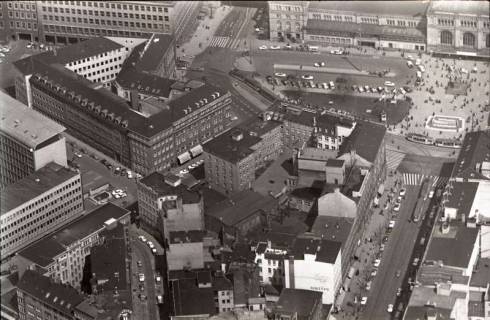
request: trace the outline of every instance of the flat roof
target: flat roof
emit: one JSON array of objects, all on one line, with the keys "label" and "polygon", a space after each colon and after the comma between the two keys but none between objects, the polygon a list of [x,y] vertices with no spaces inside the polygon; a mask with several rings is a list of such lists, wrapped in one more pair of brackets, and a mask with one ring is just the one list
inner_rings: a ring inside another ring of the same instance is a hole
[{"label": "flat roof", "polygon": [[354,222],[353,218],[342,217],[326,216],[317,216],[310,231],[316,236],[328,240],[337,241],[341,243],[343,248],[349,236]]},{"label": "flat roof", "polygon": [[470,287],[476,287],[485,288],[489,285],[490,279],[490,258],[480,258],[475,267],[471,276],[470,285]]},{"label": "flat roof", "polygon": [[337,152],[334,150],[327,149],[323,149],[312,147],[306,147],[300,151],[300,154],[298,155],[298,159],[301,160],[326,161],[328,162],[329,160],[334,158],[337,156]]},{"label": "flat roof", "polygon": [[[253,153],[254,151],[252,147],[262,141],[261,136],[270,131],[280,126],[281,123],[273,120],[265,121],[257,119],[253,119],[220,135],[203,145],[203,149],[207,152],[227,161],[233,163],[237,163]],[[243,137],[239,140],[233,138],[240,135]]]},{"label": "flat roof", "polygon": [[[428,247],[425,259],[425,261],[432,261],[436,262],[441,261],[444,265],[462,268],[467,268],[475,245],[478,240],[479,228],[469,228],[462,225],[450,224],[449,231],[448,233],[442,233],[439,226],[436,227]],[[447,250],[447,248],[451,248],[451,250]]]},{"label": "flat roof", "polygon": [[426,306],[429,304],[435,304],[438,308],[452,310],[453,307],[457,299],[462,299],[466,298],[466,293],[458,291],[453,291],[448,295],[438,295],[434,287],[416,286],[413,290],[409,302],[409,306]]},{"label": "flat roof", "polygon": [[310,1],[309,6],[309,12],[321,11],[323,10],[343,12],[349,12],[361,14],[370,14],[378,16],[399,16],[420,17],[424,17],[429,4],[428,1],[399,1],[395,2],[377,1]]},{"label": "flat roof", "polygon": [[172,292],[174,312],[176,316],[205,315],[211,315],[215,314],[214,290],[212,287],[206,288],[199,288],[196,284],[196,279],[181,279],[179,280],[172,281]]},{"label": "flat roof", "polygon": [[326,166],[331,167],[343,167],[345,161],[340,159],[335,159],[329,158],[331,159],[327,159]]},{"label": "flat roof", "polygon": [[429,5],[428,15],[440,13],[445,13],[461,15],[469,15],[480,16],[482,15],[488,17],[489,15],[489,9],[487,1],[450,1],[439,0],[435,1],[430,1],[430,7]]},{"label": "flat roof", "polygon": [[1,115],[0,130],[4,133],[30,148],[35,149],[37,145],[42,143],[56,135],[65,131],[65,127],[61,125],[40,113],[28,107],[19,101],[11,97],[2,91],[0,91],[0,113]]},{"label": "flat roof", "polygon": [[53,308],[60,311],[63,314],[72,314],[74,308],[84,300],[84,297],[78,293],[75,289],[70,286],[53,282],[50,278],[31,270],[26,270],[18,284],[18,288]]},{"label": "flat roof", "polygon": [[66,251],[66,248],[73,243],[91,234],[97,230],[104,228],[104,222],[111,218],[119,219],[124,216],[129,214],[129,211],[111,203],[109,203],[83,216],[59,230],[22,250],[18,254],[26,258],[42,267],[46,267],[52,262],[54,257]]},{"label": "flat roof", "polygon": [[343,154],[348,153],[353,150],[363,158],[372,163],[374,162],[381,146],[384,141],[386,130],[386,126],[364,121],[359,121],[350,136],[345,139],[340,148],[339,154]]},{"label": "flat roof", "polygon": [[181,184],[176,187],[174,187],[165,182],[165,177],[162,173],[154,172],[149,175],[141,179],[138,183],[150,188],[159,196],[172,195],[176,195],[182,198],[183,204],[187,204],[198,203],[201,198],[199,192],[195,191],[189,191],[186,186]]},{"label": "flat roof", "polygon": [[205,214],[216,218],[222,221],[226,225],[233,226],[253,215],[259,213],[267,212],[277,205],[277,200],[270,197],[264,196],[256,192],[249,190],[244,190],[232,196],[231,198],[218,203],[207,210]]},{"label": "flat roof", "polygon": [[279,299],[276,304],[274,308],[274,312],[282,312],[294,314],[297,314],[298,319],[309,319],[313,317],[314,307],[322,304],[322,292],[313,291],[309,290],[298,289],[284,288],[281,293]]},{"label": "flat roof", "polygon": [[454,182],[451,184],[452,188],[447,188],[448,196],[448,201],[445,205],[446,208],[454,208],[458,210],[458,214],[463,214],[467,217],[469,216],[475,197],[476,193],[478,189],[479,183],[475,182]]},{"label": "flat roof", "polygon": [[296,238],[292,248],[291,253],[296,260],[304,260],[304,254],[316,255],[316,261],[319,262],[334,264],[336,260],[339,253],[341,249],[341,243],[337,241],[327,240],[323,239],[303,238],[299,237],[301,238]]},{"label": "flat roof", "polygon": [[21,206],[28,201],[36,198],[68,180],[76,176],[80,176],[80,174],[53,162],[51,162],[40,169],[34,172],[22,179],[14,183],[7,186],[0,191],[0,197],[1,201],[0,208],[1,215],[2,215]]},{"label": "flat roof", "polygon": [[426,319],[428,313],[432,315],[436,320],[443,319],[450,319],[451,315],[451,310],[438,307],[426,306],[407,306],[403,319],[408,320],[421,320]]},{"label": "flat roof", "polygon": [[490,180],[490,177],[485,177],[480,170],[477,169],[477,164],[481,165],[485,162],[490,162],[490,130],[483,130],[481,131],[468,132],[465,136],[462,147],[460,150],[459,154],[453,169],[452,176],[454,178]]},{"label": "flat roof", "polygon": [[169,234],[170,241],[169,239],[170,244],[187,243],[193,243],[202,242],[204,237],[206,233],[206,231],[198,230],[191,230],[189,231],[171,231]]},{"label": "flat roof", "polygon": [[486,221],[490,221],[490,183],[480,182],[474,198],[473,204],[471,208],[470,217],[471,218],[478,216]]}]

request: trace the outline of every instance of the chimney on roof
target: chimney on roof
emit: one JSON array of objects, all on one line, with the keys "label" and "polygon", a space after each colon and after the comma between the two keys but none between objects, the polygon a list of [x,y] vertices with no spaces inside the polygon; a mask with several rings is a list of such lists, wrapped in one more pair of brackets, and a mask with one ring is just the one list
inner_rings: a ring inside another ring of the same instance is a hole
[{"label": "chimney on roof", "polygon": [[131,109],[138,111],[141,111],[141,107],[139,101],[139,95],[137,91],[137,90],[132,89],[130,92],[130,105]]}]

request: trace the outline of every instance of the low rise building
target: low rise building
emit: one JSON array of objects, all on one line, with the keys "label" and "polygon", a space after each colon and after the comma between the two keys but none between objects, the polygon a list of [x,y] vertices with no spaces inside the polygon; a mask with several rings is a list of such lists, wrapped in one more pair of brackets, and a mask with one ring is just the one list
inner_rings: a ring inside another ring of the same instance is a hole
[{"label": "low rise building", "polygon": [[69,223],[80,216],[83,211],[83,203],[81,179],[80,173],[72,171],[55,163],[49,163],[37,171],[9,186],[1,191],[1,255],[3,260],[59,228]]},{"label": "low rise building", "polygon": [[280,122],[264,118],[264,120],[251,120],[217,137],[203,145],[205,164],[205,176],[210,185],[215,189],[226,194],[231,194],[251,188],[251,184],[256,180],[256,171],[266,166],[275,159],[282,153],[281,126]]},{"label": "low rise building", "polygon": [[167,180],[165,176],[157,172],[155,172],[139,180],[137,185],[139,214],[141,221],[148,227],[160,232],[164,239],[169,239],[169,233],[173,231],[204,230],[204,205],[202,196],[197,191],[189,191],[185,186],[180,183],[180,179],[171,186],[172,182]]},{"label": "low rise building", "polygon": [[328,240],[298,237],[295,242],[289,254],[289,258],[284,261],[284,284],[285,288],[312,290],[322,293],[322,304],[333,304],[335,295],[341,284],[342,279],[341,260],[341,243]]},{"label": "low rise building", "polygon": [[276,244],[269,240],[266,242],[258,242],[257,245],[252,247],[252,249],[255,253],[255,262],[259,268],[259,275],[261,279],[261,283],[263,284],[282,285],[284,274],[284,260],[288,258],[288,248]]},{"label": "low rise building", "polygon": [[15,264],[22,275],[27,269],[36,270],[42,274],[51,278],[61,283],[69,284],[73,287],[79,289],[83,274],[83,270],[86,257],[91,253],[91,248],[99,243],[100,233],[119,221],[124,224],[128,224],[130,219],[130,212],[111,203],[109,203],[101,207],[58,230],[54,233],[44,238],[19,252],[15,258],[13,264]]},{"label": "low rise building", "polygon": [[284,288],[278,300],[272,311],[272,315],[273,319],[286,319],[309,320],[318,320],[322,319],[323,306],[322,301],[322,293],[317,291],[298,289]]},{"label": "low rise building", "polygon": [[195,230],[189,231],[173,231],[169,232],[168,247],[166,254],[168,270],[187,270],[204,268],[204,253],[203,238],[205,235],[205,231]]},{"label": "low rise building", "polygon": [[62,166],[67,166],[67,160],[65,138],[61,135],[66,128],[38,112],[29,108],[24,104],[12,98],[4,92],[0,91],[0,112],[2,116],[0,124],[0,189],[25,177],[49,163],[54,162]]}]

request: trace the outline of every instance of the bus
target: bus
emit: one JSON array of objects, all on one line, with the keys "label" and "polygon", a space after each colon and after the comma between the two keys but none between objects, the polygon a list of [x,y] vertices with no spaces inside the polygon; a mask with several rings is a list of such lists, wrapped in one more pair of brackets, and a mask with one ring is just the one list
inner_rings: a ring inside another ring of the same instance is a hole
[{"label": "bus", "polygon": [[440,147],[453,148],[457,149],[462,147],[462,142],[458,140],[452,139],[443,139],[439,138],[441,139],[436,139],[434,144]]},{"label": "bus", "polygon": [[435,144],[433,143],[435,142],[434,138],[429,137],[424,135],[414,133],[410,133],[406,135],[406,139],[410,141],[424,144],[429,145]]}]

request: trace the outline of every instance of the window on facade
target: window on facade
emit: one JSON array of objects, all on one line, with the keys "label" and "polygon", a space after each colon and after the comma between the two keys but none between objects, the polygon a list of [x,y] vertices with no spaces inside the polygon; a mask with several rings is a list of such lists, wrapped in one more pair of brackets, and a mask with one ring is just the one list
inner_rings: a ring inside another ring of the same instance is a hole
[{"label": "window on facade", "polygon": [[489,48],[490,48],[490,34],[487,34],[486,37],[486,47]]},{"label": "window on facade", "polygon": [[452,45],[453,41],[453,36],[451,32],[446,30],[445,30],[441,32],[441,38],[440,40],[441,44],[450,45]]},{"label": "window on facade", "polygon": [[465,46],[469,46],[474,47],[475,45],[475,38],[474,34],[470,33],[471,32],[467,32],[463,34],[463,45]]}]

